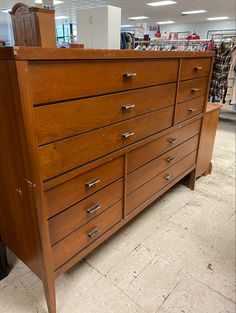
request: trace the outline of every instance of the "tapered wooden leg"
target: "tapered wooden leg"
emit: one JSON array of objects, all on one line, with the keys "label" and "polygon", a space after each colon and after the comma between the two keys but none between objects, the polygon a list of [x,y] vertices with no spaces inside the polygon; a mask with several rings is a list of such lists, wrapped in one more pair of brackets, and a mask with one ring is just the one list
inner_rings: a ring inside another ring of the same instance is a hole
[{"label": "tapered wooden leg", "polygon": [[0,280],[4,279],[7,275],[8,277],[8,269],[7,258],[6,247],[3,243],[1,239],[1,236],[0,239]]},{"label": "tapered wooden leg", "polygon": [[44,282],[44,288],[46,300],[47,301],[48,311],[50,313],[56,313],[56,295],[55,284],[55,280],[51,279],[49,279]]},{"label": "tapered wooden leg", "polygon": [[189,174],[187,186],[192,190],[194,190],[196,181],[196,170],[194,170]]}]

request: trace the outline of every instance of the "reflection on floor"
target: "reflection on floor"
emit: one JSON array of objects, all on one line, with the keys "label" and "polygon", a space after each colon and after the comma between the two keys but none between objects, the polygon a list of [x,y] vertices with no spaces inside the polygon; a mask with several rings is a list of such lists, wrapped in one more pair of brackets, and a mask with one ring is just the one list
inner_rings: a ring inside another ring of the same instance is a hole
[{"label": "reflection on floor", "polygon": [[[198,179],[194,192],[179,184],[146,210],[127,226],[96,250],[78,265],[57,280],[57,293],[58,313],[176,313],[235,313],[235,175],[235,130],[233,122],[221,121],[218,129],[214,153],[213,174],[209,176]],[[43,313],[47,312],[42,286],[40,281],[13,255],[9,252],[9,260],[14,266],[10,274],[5,280],[0,282],[0,313]]]}]

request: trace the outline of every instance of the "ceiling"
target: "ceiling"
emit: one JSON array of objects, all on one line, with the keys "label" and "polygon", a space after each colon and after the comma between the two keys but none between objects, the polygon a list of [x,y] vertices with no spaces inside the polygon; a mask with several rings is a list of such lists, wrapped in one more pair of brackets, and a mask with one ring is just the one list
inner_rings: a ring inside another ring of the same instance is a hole
[{"label": "ceiling", "polygon": [[[159,7],[155,7],[147,6],[146,3],[156,1],[158,0],[117,0],[119,1],[111,0],[63,0],[64,3],[56,6],[56,15],[65,15],[70,17],[68,21],[75,22],[76,18],[76,11],[80,9],[88,8],[101,5],[109,4],[122,8],[122,24],[137,24],[127,19],[128,17],[135,16],[147,16],[150,18],[144,21],[151,25],[152,25],[159,21],[173,20],[177,23],[189,23],[206,21],[206,17],[227,16],[231,19],[235,19],[236,5],[236,0],[176,0],[177,4],[170,5]],[[0,0],[0,9],[9,9],[16,3],[21,1],[9,0]],[[185,16],[181,16],[181,11],[198,10],[200,9],[205,9],[209,13],[191,15]],[[7,16],[8,14],[0,12],[0,21],[7,21]],[[20,0],[23,2],[30,5],[34,4],[34,0]]]}]

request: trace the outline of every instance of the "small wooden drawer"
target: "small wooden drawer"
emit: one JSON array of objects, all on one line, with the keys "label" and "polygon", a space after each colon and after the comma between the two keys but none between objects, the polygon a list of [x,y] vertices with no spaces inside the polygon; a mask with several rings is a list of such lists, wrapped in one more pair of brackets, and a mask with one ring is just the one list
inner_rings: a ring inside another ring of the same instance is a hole
[{"label": "small wooden drawer", "polygon": [[210,71],[211,63],[211,58],[193,58],[191,59],[183,59],[182,61],[180,77],[180,80],[184,80],[201,77],[208,76]]},{"label": "small wooden drawer", "polygon": [[119,123],[96,130],[48,145],[39,148],[40,167],[42,175],[44,181],[68,171],[117,150],[154,134],[162,130],[169,128],[172,124],[174,108],[173,106],[153,112],[140,117],[134,118],[124,122]]},{"label": "small wooden drawer", "polygon": [[186,120],[203,112],[204,110],[205,98],[204,96],[202,97],[196,98],[182,103],[177,105],[175,119],[175,123],[177,124]]},{"label": "small wooden drawer", "polygon": [[146,164],[129,174],[127,178],[127,193],[129,194],[165,170],[181,160],[187,155],[196,150],[197,150],[198,146],[199,136],[197,135],[180,145],[159,157]]},{"label": "small wooden drawer", "polygon": [[120,157],[107,163],[93,169],[67,181],[61,184],[46,191],[45,194],[48,211],[48,218],[49,218],[80,201],[84,198],[94,193],[115,181],[124,176],[124,158]]},{"label": "small wooden drawer", "polygon": [[32,100],[34,104],[40,104],[54,102],[69,99],[74,99],[83,97],[116,92],[124,90],[129,90],[137,88],[152,86],[160,84],[175,82],[177,81],[178,65],[178,59],[162,59],[160,60],[146,59],[127,60],[85,60],[81,61],[71,60],[70,62],[62,61],[55,61],[51,62],[43,61],[35,61],[29,63],[29,72],[32,96]]},{"label": "small wooden drawer", "polygon": [[53,256],[54,262],[54,271],[75,255],[102,235],[108,230],[122,219],[123,215],[123,201],[120,201],[114,205],[98,216],[62,240],[52,247]]},{"label": "small wooden drawer", "polygon": [[196,159],[197,151],[194,151],[183,159],[159,175],[155,177],[127,196],[126,209],[126,214],[129,214],[137,208],[163,188],[171,182],[178,178],[182,174],[195,165]]},{"label": "small wooden drawer", "polygon": [[118,202],[123,198],[124,188],[123,180],[122,178],[117,181],[104,188],[92,195],[88,197],[71,207],[50,219],[48,220],[49,225],[49,229],[51,244],[53,245],[74,231],[100,214],[113,205]]},{"label": "small wooden drawer", "polygon": [[198,78],[200,79],[196,79],[180,82],[179,88],[178,99],[178,103],[179,103],[205,95],[207,90],[208,84],[208,78]]},{"label": "small wooden drawer", "polygon": [[34,113],[37,136],[39,145],[46,144],[61,139],[72,136],[109,125],[154,111],[163,108],[174,105],[176,89],[176,84],[170,84],[161,86],[153,87],[109,95],[101,96],[49,105],[40,106],[34,108]]},{"label": "small wooden drawer", "polygon": [[180,128],[172,132],[171,133],[151,142],[139,148],[128,153],[128,163],[127,168],[129,174],[136,169],[140,167],[146,163],[156,158],[162,154],[172,149],[194,136],[199,135],[202,119],[198,119],[184,127],[180,127]]}]

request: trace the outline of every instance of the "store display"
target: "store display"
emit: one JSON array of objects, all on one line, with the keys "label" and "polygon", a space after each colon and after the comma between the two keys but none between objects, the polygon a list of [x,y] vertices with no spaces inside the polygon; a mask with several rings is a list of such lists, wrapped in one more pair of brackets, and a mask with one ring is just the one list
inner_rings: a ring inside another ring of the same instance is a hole
[{"label": "store display", "polygon": [[[17,48],[0,48],[0,73],[6,78],[0,86],[0,90],[4,103],[0,111],[1,146],[0,157],[1,186],[0,190],[2,202],[0,212],[5,218],[0,220],[1,240],[43,281],[49,312],[56,313],[55,290],[55,279],[70,268],[114,233],[155,200],[183,178],[189,177],[189,187],[193,188],[196,176],[196,161],[199,141],[206,102],[211,66],[214,54],[210,52],[177,52],[59,49]],[[4,269],[5,255],[1,260],[0,269]]]},{"label": "store display", "polygon": [[13,31],[14,35],[15,45],[22,46],[29,46],[52,47],[56,47],[55,19],[55,11],[36,7],[30,7],[27,5],[21,3],[17,3],[12,9],[9,13],[11,14]]}]

